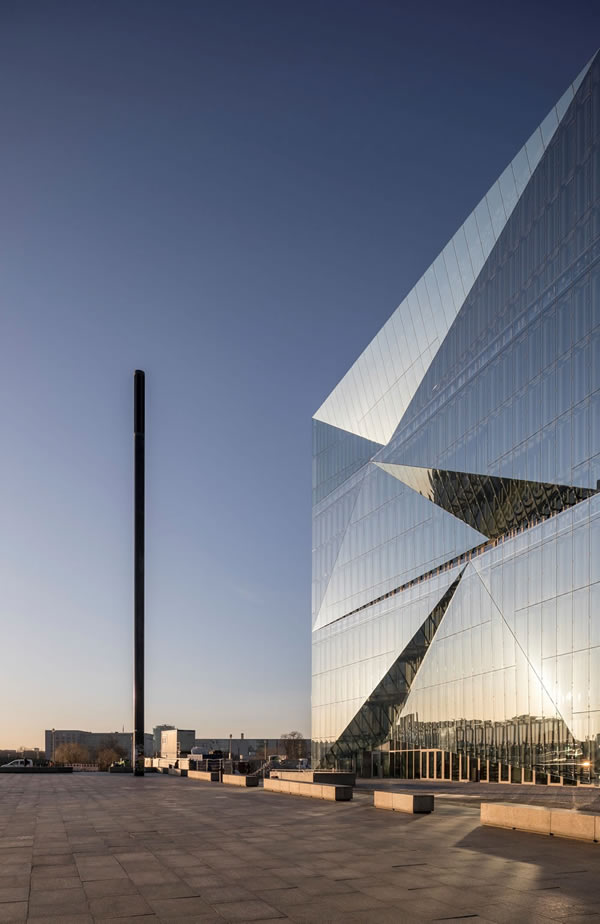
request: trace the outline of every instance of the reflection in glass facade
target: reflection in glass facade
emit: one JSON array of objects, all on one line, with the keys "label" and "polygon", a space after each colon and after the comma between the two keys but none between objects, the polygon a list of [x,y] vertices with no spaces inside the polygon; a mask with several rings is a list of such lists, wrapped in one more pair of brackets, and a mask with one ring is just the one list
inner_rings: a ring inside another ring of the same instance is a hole
[{"label": "reflection in glass facade", "polygon": [[354,766],[364,775],[574,784],[600,782],[600,169],[600,57],[593,58],[316,413],[313,422],[313,757],[322,765]]}]

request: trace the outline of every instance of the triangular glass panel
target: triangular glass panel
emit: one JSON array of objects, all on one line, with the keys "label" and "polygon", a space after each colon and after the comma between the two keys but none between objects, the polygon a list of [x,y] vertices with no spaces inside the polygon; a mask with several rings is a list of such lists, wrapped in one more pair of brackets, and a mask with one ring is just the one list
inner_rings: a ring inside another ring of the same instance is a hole
[{"label": "triangular glass panel", "polygon": [[359,478],[357,482],[353,481],[336,499],[336,503],[327,506],[312,517],[312,620],[314,627],[321,605],[335,567],[339,552],[351,518],[361,487],[363,479]]},{"label": "triangular glass panel", "polygon": [[363,466],[381,448],[381,444],[370,441],[341,429],[313,420],[313,506],[317,504]]},{"label": "triangular glass panel", "polygon": [[321,759],[321,766],[333,765],[338,761],[351,758],[362,751],[373,749],[387,740],[409,694],[411,686],[462,576],[462,571],[445,593],[420,627],[331,748]]},{"label": "triangular glass panel", "polygon": [[583,71],[555,106],[428,269],[314,415],[316,419],[383,444],[389,441],[411,402],[450,328],[465,302],[521,197],[568,110],[568,106],[584,76]]},{"label": "triangular glass panel", "polygon": [[[600,430],[592,426],[595,410],[584,399],[594,391],[592,383],[598,317],[594,284],[598,242],[596,232],[590,231],[590,217],[598,211],[598,186],[590,185],[598,139],[597,123],[590,116],[599,106],[600,59],[597,55],[578,81],[575,93],[562,100],[557,118],[543,123],[537,135],[539,145],[527,148],[523,161],[526,183],[517,182],[519,196],[503,230],[412,397],[409,407],[377,460],[419,466],[433,464],[442,469],[488,472],[532,481],[585,485],[589,460],[600,453]],[[586,189],[585,205],[561,208],[562,223],[555,224],[555,209],[576,189]],[[545,144],[545,152],[530,174],[527,159]],[[570,153],[585,135],[586,144],[576,156]],[[571,432],[585,432],[589,438],[571,439]],[[513,163],[512,178],[517,181],[518,171]],[[570,444],[572,452],[556,451]]]},{"label": "triangular glass panel", "polygon": [[[423,663],[399,716],[392,735],[399,749],[437,748],[503,764],[555,773],[557,763],[566,779],[576,779],[582,752],[582,739],[576,740],[576,724],[570,687],[560,684],[556,657],[543,659],[533,653],[536,621],[530,609],[521,625],[511,626],[472,562],[468,567]],[[483,621],[479,617],[479,596],[475,596],[478,585],[491,604]]]},{"label": "triangular glass panel", "polygon": [[489,538],[494,539],[511,532],[539,522],[572,506],[596,493],[594,489],[569,486],[461,472],[377,462],[376,465],[407,485],[415,491]]}]

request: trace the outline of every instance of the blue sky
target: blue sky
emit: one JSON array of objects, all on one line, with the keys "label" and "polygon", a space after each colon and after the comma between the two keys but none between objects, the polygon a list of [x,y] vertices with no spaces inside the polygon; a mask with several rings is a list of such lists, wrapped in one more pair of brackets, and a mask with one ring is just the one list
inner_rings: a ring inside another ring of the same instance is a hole
[{"label": "blue sky", "polygon": [[163,721],[197,729],[199,735],[276,735],[294,728],[310,733],[310,529],[311,415],[600,44],[600,11],[591,3],[412,3],[341,0],[203,2],[4,2],[0,11],[0,368],[1,484],[0,589],[2,712],[0,746],[41,745],[44,727],[131,728],[132,592],[132,372],[142,367],[147,373],[147,727]]}]

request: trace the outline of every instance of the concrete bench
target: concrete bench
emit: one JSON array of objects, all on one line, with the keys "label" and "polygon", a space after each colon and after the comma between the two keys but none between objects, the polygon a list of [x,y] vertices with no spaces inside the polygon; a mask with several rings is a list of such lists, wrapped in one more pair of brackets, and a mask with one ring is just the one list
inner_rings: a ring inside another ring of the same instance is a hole
[{"label": "concrete bench", "polygon": [[264,779],[264,789],[268,791],[277,792],[292,795],[297,795],[326,800],[331,801],[350,801],[352,798],[352,787],[350,786],[319,784],[312,783],[298,782],[276,779]]},{"label": "concrete bench", "polygon": [[284,770],[278,769],[271,772],[271,776],[286,781],[333,785],[341,785],[354,786],[356,782],[356,773],[352,772],[319,770]]},{"label": "concrete bench", "polygon": [[183,777],[187,777],[188,773],[188,769],[178,768],[168,768],[168,774],[171,775],[179,776]]},{"label": "concrete bench", "polygon": [[392,792],[377,790],[374,793],[374,799],[373,803],[375,808],[411,814],[426,814],[434,811],[434,798],[433,794]]},{"label": "concrete bench", "polygon": [[244,787],[258,787],[259,780],[257,776],[249,776],[237,774],[223,774],[222,781],[224,784]]},{"label": "concrete bench", "polygon": [[593,842],[600,841],[600,815],[572,810],[511,803],[481,803],[480,819],[482,825],[492,826]]},{"label": "concrete bench", "polygon": [[550,815],[550,833],[555,836],[570,838],[596,843],[600,840],[600,816],[591,813],[564,809],[552,809]]},{"label": "concrete bench", "polygon": [[486,825],[532,832],[550,835],[550,817],[551,811],[549,807],[528,805],[513,803],[486,803],[482,802],[480,810],[481,825]]},{"label": "concrete bench", "polygon": [[221,775],[220,771],[208,771],[188,770],[187,773],[188,778],[208,782],[221,782]]}]

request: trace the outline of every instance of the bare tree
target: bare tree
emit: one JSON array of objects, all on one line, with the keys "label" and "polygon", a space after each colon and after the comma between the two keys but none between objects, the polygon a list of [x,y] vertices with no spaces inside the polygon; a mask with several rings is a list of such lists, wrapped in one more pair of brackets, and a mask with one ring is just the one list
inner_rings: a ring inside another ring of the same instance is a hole
[{"label": "bare tree", "polygon": [[98,752],[97,758],[97,762],[99,770],[107,770],[114,763],[124,756],[115,749],[111,747],[103,748]]},{"label": "bare tree", "polygon": [[85,747],[77,743],[63,743],[58,746],[55,751],[55,762],[66,764],[88,763],[90,759],[89,752]]},{"label": "bare tree", "polygon": [[281,735],[281,743],[286,755],[286,758],[290,760],[300,760],[306,756],[306,742],[302,733],[295,731]]}]

